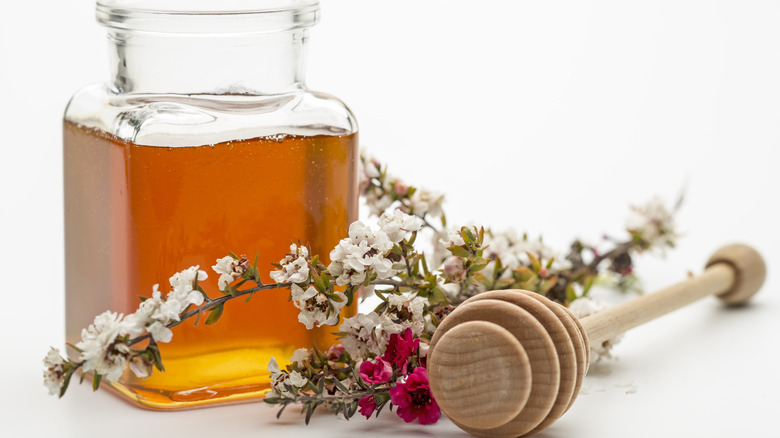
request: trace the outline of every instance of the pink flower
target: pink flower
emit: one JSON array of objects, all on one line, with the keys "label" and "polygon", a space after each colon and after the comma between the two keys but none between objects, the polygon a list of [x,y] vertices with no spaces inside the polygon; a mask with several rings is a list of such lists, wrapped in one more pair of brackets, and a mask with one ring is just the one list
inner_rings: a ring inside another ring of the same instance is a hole
[{"label": "pink flower", "polygon": [[404,331],[403,336],[396,334],[391,335],[386,348],[385,353],[381,358],[395,366],[400,370],[403,375],[407,374],[408,359],[417,351],[420,341],[419,339],[414,339],[411,328],[408,328]]},{"label": "pink flower", "polygon": [[366,361],[362,362],[360,366],[360,376],[365,382],[372,383],[385,383],[389,381],[392,376],[392,368],[390,364],[386,362],[381,358],[376,358],[376,362]]},{"label": "pink flower", "polygon": [[339,360],[345,350],[345,346],[340,343],[338,343],[333,345],[326,351],[325,355],[328,360],[335,361]]},{"label": "pink flower", "polygon": [[426,369],[418,366],[407,378],[404,383],[399,383],[389,390],[392,403],[398,407],[397,411],[397,415],[403,419],[406,423],[413,422],[416,418],[420,424],[432,424],[437,422],[441,414],[440,410],[430,391]]},{"label": "pink flower", "polygon": [[376,404],[375,400],[373,396],[366,396],[359,400],[359,412],[367,418],[368,418],[372,415],[376,408]]}]

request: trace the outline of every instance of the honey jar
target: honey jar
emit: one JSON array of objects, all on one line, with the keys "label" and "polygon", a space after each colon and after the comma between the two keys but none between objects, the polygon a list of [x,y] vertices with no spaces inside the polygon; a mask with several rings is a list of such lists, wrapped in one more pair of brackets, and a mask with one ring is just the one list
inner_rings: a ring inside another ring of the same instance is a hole
[{"label": "honey jar", "polygon": [[[66,255],[66,338],[73,345],[94,316],[108,309],[126,314],[136,311],[140,296],[151,296],[155,283],[165,292],[170,275],[196,264],[211,275],[202,285],[212,297],[218,296],[217,276],[210,267],[229,252],[259,257],[257,266],[271,269],[289,250],[291,242],[306,244],[327,263],[327,255],[357,217],[357,123],[345,104],[330,95],[307,90],[304,80],[305,51],[309,28],[318,21],[319,7],[317,0],[278,0],[252,1],[98,0],[96,20],[108,30],[110,81],[85,87],[71,98],[64,115],[64,164]],[[269,388],[267,365],[272,356],[283,362],[295,349],[315,345],[324,349],[335,341],[333,326],[308,330],[297,320],[297,309],[288,300],[289,289],[261,291],[245,304],[243,298],[227,302],[221,321],[209,326],[188,321],[176,327],[171,343],[159,344],[165,370],[141,380],[128,370],[111,387],[137,405],[157,409],[189,408],[214,403],[238,402],[262,396]],[[343,317],[354,315],[355,306],[344,309]]]}]

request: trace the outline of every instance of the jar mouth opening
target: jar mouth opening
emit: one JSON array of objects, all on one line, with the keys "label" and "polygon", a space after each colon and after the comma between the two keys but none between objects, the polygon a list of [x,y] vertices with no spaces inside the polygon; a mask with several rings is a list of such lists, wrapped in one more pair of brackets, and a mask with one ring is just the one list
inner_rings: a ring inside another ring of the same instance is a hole
[{"label": "jar mouth opening", "polygon": [[110,29],[167,34],[251,34],[289,31],[313,26],[319,19],[319,0],[286,0],[264,1],[262,7],[258,7],[258,1],[244,0],[224,1],[218,8],[214,8],[214,2],[203,2],[193,1],[171,6],[171,1],[160,0],[154,1],[132,0],[97,0],[96,5],[96,19],[102,25]]}]

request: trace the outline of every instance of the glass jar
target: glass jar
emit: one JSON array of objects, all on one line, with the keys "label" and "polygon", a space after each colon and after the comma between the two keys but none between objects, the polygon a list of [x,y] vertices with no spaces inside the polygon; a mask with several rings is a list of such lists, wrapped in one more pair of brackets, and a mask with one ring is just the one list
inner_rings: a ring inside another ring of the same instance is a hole
[{"label": "glass jar", "polygon": [[[108,309],[126,314],[136,311],[140,296],[151,296],[154,283],[166,292],[170,275],[196,264],[211,274],[203,284],[212,297],[217,296],[217,277],[210,267],[229,252],[259,256],[258,267],[269,267],[287,254],[292,240],[310,246],[313,253],[326,257],[357,217],[357,124],[348,107],[332,96],[307,90],[304,83],[304,60],[308,29],[318,20],[319,6],[317,0],[276,0],[254,1],[98,0],[97,19],[108,31],[111,68],[111,82],[89,86],[75,93],[64,115],[64,167],[66,251],[66,337],[74,345],[95,316]],[[308,331],[297,319],[297,309],[288,300],[289,289],[260,292],[245,304],[243,298],[228,302],[220,322],[210,326],[188,322],[175,328],[172,342],[159,345],[166,370],[140,380],[128,371],[110,387],[144,407],[160,409],[184,408],[219,402],[234,402],[260,397],[269,387],[267,365],[273,355],[281,362],[289,359],[295,349],[314,344],[324,349],[335,341],[333,326]],[[348,318],[356,311],[354,305],[341,315]]]}]

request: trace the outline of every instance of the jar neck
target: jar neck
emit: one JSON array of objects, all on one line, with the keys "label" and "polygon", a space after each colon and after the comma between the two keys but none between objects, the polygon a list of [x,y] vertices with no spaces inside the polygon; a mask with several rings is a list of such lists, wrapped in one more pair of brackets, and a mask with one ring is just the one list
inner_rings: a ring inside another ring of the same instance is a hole
[{"label": "jar neck", "polygon": [[123,29],[109,29],[109,53],[113,88],[120,93],[270,95],[287,93],[304,87],[305,52],[307,28],[299,28],[285,31],[250,34],[206,34],[202,35],[140,32]]}]

